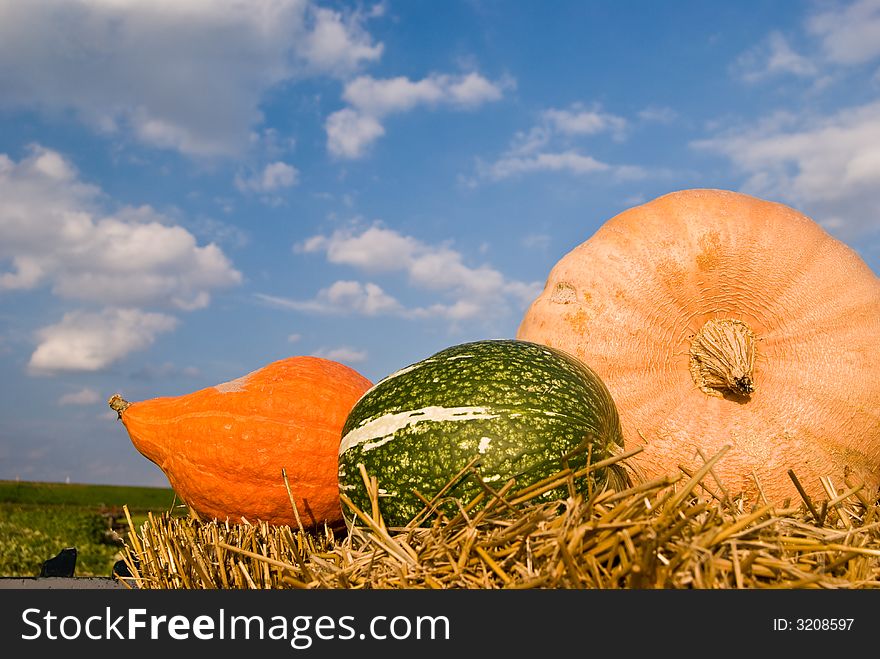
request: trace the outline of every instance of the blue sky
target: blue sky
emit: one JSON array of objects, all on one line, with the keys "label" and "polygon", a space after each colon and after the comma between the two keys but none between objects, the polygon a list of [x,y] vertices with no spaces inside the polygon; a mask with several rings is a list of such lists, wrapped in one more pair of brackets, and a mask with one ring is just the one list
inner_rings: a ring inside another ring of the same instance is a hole
[{"label": "blue sky", "polygon": [[130,400],[186,393],[242,375],[285,356],[311,354],[345,362],[373,381],[445,347],[472,339],[513,337],[523,313],[556,261],[616,213],[673,190],[705,186],[737,190],[789,204],[816,219],[880,272],[880,0],[705,2],[497,2],[493,0],[341,3],[306,0],[40,0],[0,0],[0,479],[166,485],[165,476],[135,450],[105,400],[117,390]]}]

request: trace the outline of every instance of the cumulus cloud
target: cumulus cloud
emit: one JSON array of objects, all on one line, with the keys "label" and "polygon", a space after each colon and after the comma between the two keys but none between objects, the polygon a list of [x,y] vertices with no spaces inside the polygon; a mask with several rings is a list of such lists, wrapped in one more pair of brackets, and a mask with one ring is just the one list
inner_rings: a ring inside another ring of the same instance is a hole
[{"label": "cumulus cloud", "polygon": [[463,254],[447,244],[430,244],[377,224],[366,228],[338,230],[329,235],[315,235],[294,247],[298,253],[323,253],[330,264],[350,267],[372,275],[403,274],[407,285],[423,293],[432,293],[441,297],[437,302],[417,307],[407,307],[376,284],[353,281],[339,281],[318,293],[314,299],[301,301],[261,296],[264,300],[299,311],[326,313],[357,313],[365,315],[389,314],[407,318],[444,318],[454,321],[500,316],[514,308],[520,311],[540,293],[541,282],[525,282],[509,279],[489,265],[472,266],[465,264]]},{"label": "cumulus cloud", "polygon": [[266,165],[261,172],[253,174],[249,176],[237,175],[234,182],[237,189],[242,192],[247,193],[253,192],[262,194],[275,193],[283,189],[295,186],[299,183],[299,172],[297,168],[281,161],[276,161]]},{"label": "cumulus cloud", "polygon": [[375,43],[363,26],[369,16],[352,10],[344,13],[318,6],[309,0],[255,0],[251,2],[217,2],[206,0],[140,2],[136,0],[45,0],[40,2],[0,1],[0,107],[71,112],[98,131],[130,135],[145,144],[198,156],[236,155],[246,148],[253,126],[261,122],[260,103],[264,93],[276,85],[310,75],[350,76],[382,55],[382,43]]},{"label": "cumulus cloud", "polygon": [[325,126],[327,134],[327,147],[330,153],[337,157],[353,159],[359,158],[365,154],[368,146],[384,135],[385,131],[379,120],[371,116],[362,114],[352,108],[345,108],[330,115],[326,121]]},{"label": "cumulus cloud", "polygon": [[37,346],[28,365],[32,373],[99,370],[135,350],[146,348],[158,334],[172,330],[178,321],[166,313],[149,313],[140,308],[153,306],[185,312],[206,307],[214,290],[238,284],[243,278],[216,244],[199,245],[191,233],[148,206],[105,209],[108,201],[100,189],[82,181],[75,167],[59,153],[35,144],[19,162],[0,153],[0,295],[10,290],[33,290],[44,287],[63,300],[104,308],[99,312],[84,309],[67,313],[60,322],[37,332]]},{"label": "cumulus cloud", "polygon": [[602,174],[617,179],[630,179],[643,177],[645,173],[641,167],[607,163],[583,152],[572,143],[578,139],[608,133],[616,142],[625,139],[629,123],[622,117],[602,111],[599,107],[588,108],[578,102],[565,109],[549,108],[540,113],[538,122],[528,130],[517,132],[513,137],[508,148],[493,161],[487,162],[478,158],[476,165],[476,177],[464,180],[467,185],[476,186],[480,180],[497,181],[538,172],[564,172],[578,176]]},{"label": "cumulus cloud", "polygon": [[91,405],[101,402],[102,398],[100,394],[95,390],[87,387],[74,392],[70,392],[63,395],[58,399],[58,404],[63,406],[72,405],[80,406]]},{"label": "cumulus cloud", "polygon": [[502,98],[504,89],[510,85],[509,81],[493,82],[474,72],[459,75],[433,74],[420,80],[412,80],[402,76],[384,79],[377,79],[370,76],[359,76],[346,84],[343,95],[349,106],[331,114],[325,123],[328,149],[332,155],[343,158],[358,158],[364,155],[371,144],[386,133],[381,120],[388,115],[410,111],[418,106],[436,107],[442,106],[457,110],[469,110]]},{"label": "cumulus cloud", "polygon": [[849,237],[878,231],[877,217],[880,212],[880,154],[875,146],[880,143],[880,101],[842,110],[828,116],[801,117],[781,113],[768,118],[756,125],[730,130],[711,138],[694,142],[694,147],[724,155],[746,175],[745,190],[754,194],[781,198],[802,207],[809,207],[815,219],[840,236]]},{"label": "cumulus cloud", "polygon": [[843,8],[839,7],[821,11],[810,17],[807,22],[807,28],[810,33],[820,39],[824,54],[832,62],[847,65],[864,63],[880,56],[880,0],[858,0]]},{"label": "cumulus cloud", "polygon": [[176,318],[160,313],[152,313],[130,308],[119,309],[109,308],[99,312],[76,311],[65,314],[59,323],[42,328],[38,332],[39,344],[29,360],[28,367],[33,374],[51,374],[64,371],[98,371],[135,350],[142,350],[150,346],[159,334],[173,330],[177,323]]},{"label": "cumulus cloud", "polygon": [[[691,142],[693,147],[728,158],[744,178],[742,191],[791,204],[820,222],[827,230],[845,240],[857,241],[862,249],[877,250],[880,227],[875,219],[880,213],[880,159],[876,146],[880,141],[880,101],[846,107],[827,98],[832,103],[810,103],[795,111],[790,107],[738,124],[727,118],[711,137]],[[859,0],[843,2],[821,3],[806,17],[797,33],[772,32],[737,60],[732,70],[748,82],[764,81],[784,74],[808,81],[807,91],[812,99],[840,80],[868,87],[878,79],[858,66],[873,63],[880,55],[880,0]],[[822,106],[838,109],[820,111]]]},{"label": "cumulus cloud", "polygon": [[486,102],[499,100],[502,96],[502,88],[500,84],[491,82],[477,73],[471,73],[460,75],[434,74],[415,82],[403,76],[386,79],[378,79],[368,76],[360,76],[347,84],[342,97],[360,111],[371,116],[380,117],[393,113],[408,111],[419,105],[435,106],[442,104],[462,108],[474,108]]},{"label": "cumulus cloud", "polygon": [[615,115],[594,110],[586,110],[578,104],[569,109],[548,109],[541,114],[546,125],[550,126],[554,131],[566,135],[591,135],[603,132],[609,132],[620,137],[626,129],[627,123],[625,119]]},{"label": "cumulus cloud", "polygon": [[619,141],[625,138],[628,125],[626,118],[602,111],[598,106],[587,108],[581,103],[575,103],[565,109],[549,108],[540,113],[538,122],[527,131],[520,131],[515,134],[505,155],[510,156],[527,156],[534,155],[549,148],[558,149],[558,145],[570,144],[571,138],[598,135],[603,133],[610,134],[612,138]]},{"label": "cumulus cloud", "polygon": [[[383,52],[383,44],[374,42],[363,26],[363,16],[358,13],[343,14],[337,11],[320,7],[313,7],[302,40],[302,45],[292,44],[299,49],[299,55],[315,70],[341,76],[345,76],[358,69],[362,63],[378,60]],[[373,13],[369,17],[381,15]]]},{"label": "cumulus cloud", "polygon": [[58,297],[115,306],[167,305],[180,310],[203,308],[209,303],[211,290],[240,283],[241,276],[216,244],[198,245],[193,235],[149,207],[124,207],[108,213],[101,208],[102,195],[99,189],[81,181],[73,165],[57,152],[33,144],[19,163],[0,153],[0,291],[15,289],[29,290],[47,284]]},{"label": "cumulus cloud", "polygon": [[387,271],[404,267],[420,254],[426,252],[428,247],[414,238],[376,224],[358,233],[351,229],[336,230],[332,235],[316,235],[293,247],[296,252],[305,253],[325,252],[330,263],[347,265],[372,273]]},{"label": "cumulus cloud", "polygon": [[[736,60],[733,67],[733,72],[747,82],[759,82],[784,74],[814,80],[814,89],[820,89],[833,81],[842,68],[867,63],[880,57],[880,0],[857,0],[853,2],[834,2],[819,7],[805,18],[801,33],[787,35],[777,31],[771,32]],[[794,38],[801,42],[800,53],[790,44]]]}]

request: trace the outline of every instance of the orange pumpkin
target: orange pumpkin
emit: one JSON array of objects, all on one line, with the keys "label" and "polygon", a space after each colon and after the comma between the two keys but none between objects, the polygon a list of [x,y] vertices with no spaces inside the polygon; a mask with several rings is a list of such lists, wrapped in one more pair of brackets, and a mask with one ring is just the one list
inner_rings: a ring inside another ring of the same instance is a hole
[{"label": "orange pumpkin", "polygon": [[273,524],[297,524],[282,472],[284,468],[301,522],[307,527],[323,523],[334,525],[342,522],[337,473],[338,452],[342,427],[357,399],[371,387],[371,382],[347,366],[321,358],[304,356],[282,359],[235,380],[177,397],[162,397],[129,404],[116,393],[108,402],[117,411],[135,447],[165,473],[172,487],[188,506],[201,515],[235,522],[263,520]]},{"label": "orange pumpkin", "polygon": [[825,232],[817,223],[787,206],[728,191],[699,189],[674,192],[616,215],[554,266],[544,289],[523,317],[516,337],[570,351],[601,375],[619,408],[626,448],[645,447],[631,462],[644,479],[697,466],[727,445],[731,446],[713,470],[729,491],[764,497],[773,502],[801,501],[789,469],[811,497],[827,498],[821,478],[840,491],[847,482],[867,485],[867,496],[876,496],[880,478],[880,280],[854,251]]}]

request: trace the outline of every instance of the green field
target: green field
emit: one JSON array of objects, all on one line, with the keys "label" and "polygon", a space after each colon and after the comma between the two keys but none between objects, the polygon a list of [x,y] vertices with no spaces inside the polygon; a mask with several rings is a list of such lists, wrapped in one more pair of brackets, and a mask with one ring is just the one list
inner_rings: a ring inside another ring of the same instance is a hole
[{"label": "green field", "polygon": [[[122,506],[127,506],[135,524],[139,525],[150,511],[155,513],[174,510],[186,515],[172,489],[166,488],[4,481],[0,481],[0,576],[38,577],[43,562],[67,547],[77,547],[76,576],[109,576],[122,546],[109,533],[111,515],[122,515]],[[117,516],[117,521],[124,520],[124,516]]]}]

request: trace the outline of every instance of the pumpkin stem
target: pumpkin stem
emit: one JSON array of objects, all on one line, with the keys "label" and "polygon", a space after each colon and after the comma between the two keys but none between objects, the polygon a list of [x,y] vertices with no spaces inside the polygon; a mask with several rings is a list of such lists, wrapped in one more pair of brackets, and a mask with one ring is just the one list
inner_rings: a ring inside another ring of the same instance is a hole
[{"label": "pumpkin stem", "polygon": [[117,412],[118,419],[122,419],[122,412],[126,410],[131,404],[131,403],[122,398],[121,394],[115,393],[108,401],[110,408]]},{"label": "pumpkin stem", "polygon": [[743,321],[731,319],[712,320],[707,322],[693,338],[690,350],[690,371],[697,386],[706,394],[722,398],[726,393],[741,397],[749,397],[755,390],[753,378],[756,338],[750,327]]}]

